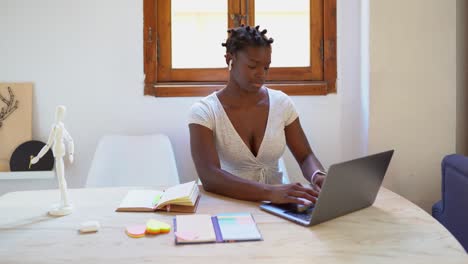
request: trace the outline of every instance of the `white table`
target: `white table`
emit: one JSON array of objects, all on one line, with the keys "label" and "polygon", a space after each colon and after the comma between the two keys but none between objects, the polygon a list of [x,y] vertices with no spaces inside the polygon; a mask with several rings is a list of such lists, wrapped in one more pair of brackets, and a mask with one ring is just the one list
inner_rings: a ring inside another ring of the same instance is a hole
[{"label": "white table", "polygon": [[[114,211],[126,193],[127,188],[100,188],[96,189],[70,189],[70,196],[75,206],[75,213],[59,218],[50,217],[46,215],[49,205],[59,200],[58,190],[14,192],[6,194],[0,198],[0,263],[165,263],[284,263],[443,263],[468,263],[468,258],[461,246],[449,232],[427,213],[407,200],[382,187],[374,205],[368,208],[310,228],[301,226],[261,211],[256,203],[235,200],[212,194],[203,192],[197,213],[252,212],[265,241],[254,242],[206,244],[175,246],[173,233],[136,239],[128,237],[124,232],[126,225],[143,224],[151,218],[171,223],[174,214],[164,213],[118,213]],[[80,223],[89,220],[98,220],[102,226],[98,233],[81,235],[77,231]]]}]

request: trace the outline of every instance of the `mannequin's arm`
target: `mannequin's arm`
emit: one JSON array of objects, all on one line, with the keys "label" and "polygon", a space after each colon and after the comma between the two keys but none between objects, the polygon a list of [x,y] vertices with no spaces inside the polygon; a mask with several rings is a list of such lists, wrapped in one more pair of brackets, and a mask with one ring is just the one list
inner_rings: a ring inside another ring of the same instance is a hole
[{"label": "mannequin's arm", "polygon": [[41,158],[46,154],[53,142],[53,136],[55,132],[55,127],[53,127],[48,139],[47,143],[40,151],[38,155],[31,160],[31,164],[36,164],[39,160]]},{"label": "mannequin's arm", "polygon": [[66,129],[64,129],[63,132],[64,139],[68,142],[68,146],[67,148],[69,155],[69,159],[70,163],[73,163],[74,157],[74,143],[72,138]]}]

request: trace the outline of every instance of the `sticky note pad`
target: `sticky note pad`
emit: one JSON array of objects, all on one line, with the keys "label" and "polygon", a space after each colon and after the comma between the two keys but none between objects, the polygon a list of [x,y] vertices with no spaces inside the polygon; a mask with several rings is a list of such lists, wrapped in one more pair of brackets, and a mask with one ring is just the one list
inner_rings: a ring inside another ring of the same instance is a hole
[{"label": "sticky note pad", "polygon": [[159,221],[151,219],[146,224],[146,233],[150,234],[169,233],[171,229],[171,227],[169,224]]},{"label": "sticky note pad", "polygon": [[140,238],[144,236],[145,236],[146,230],[146,225],[136,225],[134,226],[130,226],[126,227],[126,233],[129,237],[136,238]]},{"label": "sticky note pad", "polygon": [[164,193],[158,193],[153,200],[153,206],[157,205],[161,198],[163,194]]},{"label": "sticky note pad", "polygon": [[216,242],[216,235],[213,224],[211,216],[206,214],[195,214],[191,215],[177,215],[175,220],[176,224],[176,243],[197,243],[212,242]]},{"label": "sticky note pad", "polygon": [[184,232],[176,232],[174,233],[177,238],[182,240],[185,241],[192,241],[198,237],[198,234],[195,232],[186,231]]}]

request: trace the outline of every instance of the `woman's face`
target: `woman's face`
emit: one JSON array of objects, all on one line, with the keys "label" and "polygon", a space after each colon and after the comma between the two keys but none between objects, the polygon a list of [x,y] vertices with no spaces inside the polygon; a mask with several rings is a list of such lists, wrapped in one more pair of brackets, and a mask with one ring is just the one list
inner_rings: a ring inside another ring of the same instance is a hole
[{"label": "woman's face", "polygon": [[232,65],[231,76],[237,82],[241,89],[245,90],[248,92],[257,92],[261,88],[265,81],[267,76],[268,71],[271,61],[271,47],[248,47],[247,49],[237,52],[233,57]]}]

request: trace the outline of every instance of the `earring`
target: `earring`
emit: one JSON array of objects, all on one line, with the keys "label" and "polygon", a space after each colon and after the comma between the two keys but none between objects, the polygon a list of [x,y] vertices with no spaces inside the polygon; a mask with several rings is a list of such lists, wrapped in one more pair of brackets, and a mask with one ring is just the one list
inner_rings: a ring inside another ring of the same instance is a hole
[{"label": "earring", "polygon": [[229,61],[228,70],[231,71],[232,67],[232,60]]}]

